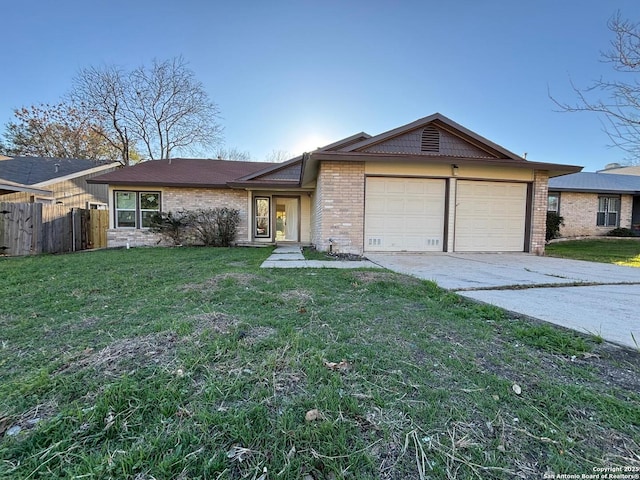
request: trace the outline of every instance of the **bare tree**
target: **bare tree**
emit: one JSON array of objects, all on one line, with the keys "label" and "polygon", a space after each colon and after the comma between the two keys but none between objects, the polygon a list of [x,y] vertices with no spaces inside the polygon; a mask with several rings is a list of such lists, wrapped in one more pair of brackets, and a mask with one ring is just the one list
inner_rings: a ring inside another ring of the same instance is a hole
[{"label": "bare tree", "polygon": [[5,137],[7,144],[4,149],[7,154],[18,156],[39,156],[63,158],[88,158],[98,160],[118,159],[118,153],[99,133],[100,127],[91,121],[84,113],[65,103],[43,104],[15,109],[14,114],[16,121],[10,122],[6,125]]},{"label": "bare tree", "polygon": [[252,161],[251,155],[249,151],[243,151],[235,147],[224,147],[220,146],[215,151],[215,158],[220,159],[236,161]]},{"label": "bare tree", "polygon": [[130,164],[130,151],[137,150],[149,159],[168,159],[178,152],[193,151],[199,147],[215,145],[221,140],[222,127],[218,124],[219,108],[209,98],[202,84],[197,80],[181,56],[161,62],[154,60],[150,68],[142,66],[130,72],[126,72],[114,65],[101,68],[92,67],[81,70],[74,80],[70,98],[76,106],[94,116],[107,140],[120,152],[123,163]]},{"label": "bare tree", "polygon": [[73,86],[69,96],[71,102],[88,116],[94,119],[98,127],[95,132],[100,135],[115,149],[119,152],[120,158],[125,165],[130,165],[130,150],[132,141],[128,126],[129,120],[127,101],[127,78],[123,71],[114,66],[107,66],[101,69],[94,67],[82,69],[73,81]]},{"label": "bare tree", "polygon": [[292,156],[289,151],[283,150],[272,150],[266,157],[265,161],[268,162],[281,163],[285,161],[290,160]]},{"label": "bare tree", "polygon": [[[602,53],[602,57],[605,62],[612,64],[614,71],[620,73],[615,80],[600,79],[585,89],[578,88],[572,81],[571,85],[577,96],[576,104],[563,103],[551,97],[555,104],[559,106],[562,111],[569,112],[595,112],[603,115],[606,119],[605,130],[614,145],[629,153],[632,159],[640,160],[640,82],[637,77],[640,72],[640,24],[623,19],[619,12],[609,20],[608,27],[614,35],[609,51]],[[604,99],[597,97],[604,95]]]}]

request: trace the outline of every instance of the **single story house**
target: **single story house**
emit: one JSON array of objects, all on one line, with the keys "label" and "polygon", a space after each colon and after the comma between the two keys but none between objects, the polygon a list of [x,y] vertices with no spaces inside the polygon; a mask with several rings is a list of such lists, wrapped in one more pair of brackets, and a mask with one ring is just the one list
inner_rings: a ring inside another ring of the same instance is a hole
[{"label": "single story house", "polygon": [[549,184],[549,193],[548,210],[556,212],[563,217],[564,224],[560,230],[560,236],[565,237],[592,236],[605,235],[614,228],[629,228],[640,232],[640,176],[632,174],[616,174],[602,171],[597,173],[587,172],[581,172],[550,179]]},{"label": "single story house", "polygon": [[70,208],[107,208],[108,200],[108,188],[104,185],[86,183],[89,178],[116,170],[120,166],[120,162],[98,162],[86,159],[69,159],[25,156],[12,157],[0,156],[0,201],[15,203],[40,203],[64,205]]},{"label": "single story house", "polygon": [[582,167],[528,161],[437,113],[375,136],[359,133],[283,163],[275,164],[198,159],[177,159],[150,161],[92,178],[89,182],[108,184],[111,215],[108,246],[137,245],[155,245],[158,239],[146,229],[150,215],[155,212],[227,206],[240,210],[241,220],[237,241],[242,243],[283,242],[311,244],[320,250],[356,254],[374,252],[544,252],[545,240],[548,178],[580,171]]}]

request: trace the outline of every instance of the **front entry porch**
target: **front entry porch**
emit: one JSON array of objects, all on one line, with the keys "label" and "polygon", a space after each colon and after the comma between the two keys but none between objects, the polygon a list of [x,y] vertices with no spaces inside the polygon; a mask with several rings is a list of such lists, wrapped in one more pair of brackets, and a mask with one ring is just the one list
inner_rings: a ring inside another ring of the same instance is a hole
[{"label": "front entry porch", "polygon": [[304,226],[303,221],[309,221],[309,196],[291,194],[287,193],[259,193],[255,192],[252,197],[251,205],[252,209],[251,213],[253,229],[250,240],[251,243],[292,244],[309,243],[309,225]]}]

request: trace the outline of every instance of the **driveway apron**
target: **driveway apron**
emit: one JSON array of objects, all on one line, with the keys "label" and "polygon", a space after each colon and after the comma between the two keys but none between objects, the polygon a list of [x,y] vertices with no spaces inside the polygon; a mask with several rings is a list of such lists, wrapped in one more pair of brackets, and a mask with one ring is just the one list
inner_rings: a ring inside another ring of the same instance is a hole
[{"label": "driveway apron", "polygon": [[608,341],[632,348],[640,348],[640,268],[636,268],[516,253],[497,254],[489,253],[460,254],[456,253],[416,254],[412,253],[392,254],[377,254],[366,254],[369,260],[390,270],[433,281],[441,287],[455,292],[465,297],[497,306],[516,313],[532,317],[584,333],[597,335]]}]

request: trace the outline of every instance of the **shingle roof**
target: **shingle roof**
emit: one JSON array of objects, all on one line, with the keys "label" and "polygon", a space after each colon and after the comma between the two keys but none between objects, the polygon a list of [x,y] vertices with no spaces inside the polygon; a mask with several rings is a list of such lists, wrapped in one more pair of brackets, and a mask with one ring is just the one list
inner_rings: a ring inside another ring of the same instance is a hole
[{"label": "shingle roof", "polygon": [[108,184],[129,185],[177,186],[182,187],[227,187],[227,183],[278,164],[266,162],[255,162],[201,159],[188,159],[178,158],[169,160],[155,160],[143,162],[133,166],[122,168],[112,172],[92,178],[87,182]]},{"label": "shingle roof", "polygon": [[82,159],[68,159],[36,157],[9,157],[7,158],[0,158],[0,178],[25,185],[35,185],[40,183],[75,174],[92,169],[105,164],[94,160]]},{"label": "shingle roof", "polygon": [[615,174],[608,174],[588,172],[581,172],[553,178],[549,179],[549,190],[588,192],[613,193],[630,193],[635,194],[640,193],[640,176]]}]

